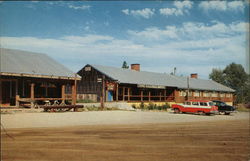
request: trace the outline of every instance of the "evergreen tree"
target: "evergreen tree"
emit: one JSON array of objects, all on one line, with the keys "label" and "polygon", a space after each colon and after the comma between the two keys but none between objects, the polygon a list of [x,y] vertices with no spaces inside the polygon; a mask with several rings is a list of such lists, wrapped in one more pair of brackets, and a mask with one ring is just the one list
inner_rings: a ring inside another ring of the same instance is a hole
[{"label": "evergreen tree", "polygon": [[126,61],[123,61],[123,63],[122,68],[127,69],[130,67],[128,66]]}]

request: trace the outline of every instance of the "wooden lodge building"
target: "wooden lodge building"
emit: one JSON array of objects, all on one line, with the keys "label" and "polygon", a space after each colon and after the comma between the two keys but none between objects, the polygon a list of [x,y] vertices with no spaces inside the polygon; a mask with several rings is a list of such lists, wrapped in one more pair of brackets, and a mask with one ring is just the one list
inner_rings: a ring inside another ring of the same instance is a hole
[{"label": "wooden lodge building", "polygon": [[[44,104],[47,100],[52,102],[56,100],[62,102],[68,101],[75,105],[76,101],[76,80],[80,80],[80,77],[75,74],[68,69],[51,58],[44,54],[34,53],[25,51],[17,50],[10,49],[0,48],[0,102],[0,107],[18,106],[23,103],[33,106],[37,103]],[[67,88],[71,88],[71,94],[66,98],[65,89]]]},{"label": "wooden lodge building", "polygon": [[199,79],[197,74],[192,74],[190,78],[177,76],[168,74],[140,71],[140,64],[132,64],[130,69],[117,68],[113,67],[97,65],[90,65],[88,64],[77,73],[82,77],[80,81],[78,81],[77,88],[78,99],[90,99],[94,101],[99,101],[103,97],[106,102],[115,101],[124,101],[133,103],[138,102],[161,102],[180,103],[186,100],[191,99],[214,100],[220,100],[228,103],[229,104],[233,104],[233,96],[234,90],[225,86],[214,81],[210,80]]}]

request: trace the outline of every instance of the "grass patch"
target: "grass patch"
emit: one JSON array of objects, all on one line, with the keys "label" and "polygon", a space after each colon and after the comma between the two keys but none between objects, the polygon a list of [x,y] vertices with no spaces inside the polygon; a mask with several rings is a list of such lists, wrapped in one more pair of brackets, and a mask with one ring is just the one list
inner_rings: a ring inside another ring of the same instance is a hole
[{"label": "grass patch", "polygon": [[246,104],[239,104],[235,107],[238,108],[236,110],[240,112],[250,112],[250,108],[249,107],[248,109]]}]

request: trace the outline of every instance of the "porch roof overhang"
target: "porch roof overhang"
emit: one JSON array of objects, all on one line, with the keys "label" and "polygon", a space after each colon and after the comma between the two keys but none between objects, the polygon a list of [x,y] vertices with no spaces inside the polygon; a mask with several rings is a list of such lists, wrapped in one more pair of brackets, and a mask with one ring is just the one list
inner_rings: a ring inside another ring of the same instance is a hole
[{"label": "porch roof overhang", "polygon": [[56,79],[71,80],[81,80],[81,78],[79,76],[73,77],[60,76],[48,75],[31,74],[23,73],[12,73],[4,72],[0,72],[0,76],[9,76],[22,77],[26,77],[39,78],[52,79]]}]

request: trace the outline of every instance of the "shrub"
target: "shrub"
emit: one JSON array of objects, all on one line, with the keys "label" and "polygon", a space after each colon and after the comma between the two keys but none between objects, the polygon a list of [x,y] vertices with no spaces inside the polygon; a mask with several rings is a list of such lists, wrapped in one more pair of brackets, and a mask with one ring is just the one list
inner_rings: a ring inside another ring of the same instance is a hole
[{"label": "shrub", "polygon": [[154,110],[156,107],[156,105],[150,102],[148,106],[147,107],[148,110]]},{"label": "shrub", "polygon": [[92,107],[87,107],[88,111],[99,111],[100,109],[100,108],[93,105]]},{"label": "shrub", "polygon": [[141,102],[139,107],[140,109],[144,109],[145,107],[145,106],[144,102]]},{"label": "shrub", "polygon": [[134,104],[132,104],[132,108],[136,109],[136,105]]},{"label": "shrub", "polygon": [[168,103],[167,103],[164,104],[166,105],[162,105],[162,110],[166,110],[171,107],[170,106]]}]

